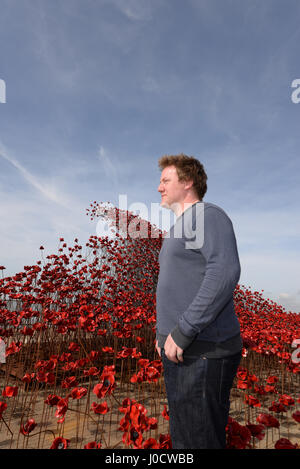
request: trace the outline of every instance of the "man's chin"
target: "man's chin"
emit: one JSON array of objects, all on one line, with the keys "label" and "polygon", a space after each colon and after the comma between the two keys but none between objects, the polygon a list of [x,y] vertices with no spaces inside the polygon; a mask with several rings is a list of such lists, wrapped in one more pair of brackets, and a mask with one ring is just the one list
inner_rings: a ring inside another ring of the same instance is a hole
[{"label": "man's chin", "polygon": [[164,208],[169,208],[169,205],[166,200],[162,199],[160,203],[160,206]]}]

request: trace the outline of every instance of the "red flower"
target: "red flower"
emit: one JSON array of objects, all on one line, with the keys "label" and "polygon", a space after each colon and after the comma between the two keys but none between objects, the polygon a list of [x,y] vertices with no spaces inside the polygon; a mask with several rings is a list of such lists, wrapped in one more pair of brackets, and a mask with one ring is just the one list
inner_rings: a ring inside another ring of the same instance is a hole
[{"label": "red flower", "polygon": [[71,351],[79,351],[80,349],[80,345],[76,343],[72,342],[69,345],[68,349]]},{"label": "red flower", "polygon": [[84,377],[85,376],[95,376],[99,374],[99,370],[95,367],[91,367],[91,368],[88,369],[90,370],[83,370]]},{"label": "red flower", "polygon": [[70,442],[70,440],[60,437],[56,437],[58,438],[55,438],[50,448],[51,449],[67,449],[68,446]]},{"label": "red flower", "polygon": [[247,382],[249,381],[238,380],[237,384],[237,388],[240,389],[250,389],[252,387],[252,383]]},{"label": "red flower", "polygon": [[50,372],[48,372],[47,374],[46,372],[45,378],[45,382],[50,385],[55,383],[55,377],[54,373]]},{"label": "red flower", "polygon": [[101,447],[101,443],[97,443],[94,441],[92,442],[91,442],[85,445],[84,448],[85,449],[100,449]]},{"label": "red flower", "polygon": [[62,382],[61,387],[64,388],[70,388],[78,385],[78,384],[77,380],[75,376],[70,376],[72,377],[68,377]]},{"label": "red flower", "polygon": [[279,422],[276,418],[269,414],[261,413],[257,416],[256,420],[257,422],[266,426],[267,427],[272,427],[279,428]]},{"label": "red flower", "polygon": [[300,412],[299,410],[297,411],[292,414],[292,418],[297,422],[300,423]]},{"label": "red flower", "polygon": [[12,387],[14,386],[6,386],[2,393],[2,396],[5,397],[13,397],[17,396],[18,390],[18,386]]},{"label": "red flower", "polygon": [[265,385],[264,390],[265,388],[266,393],[276,393],[277,391],[276,392],[276,387],[272,385]]},{"label": "red flower", "polygon": [[103,347],[102,350],[104,353],[109,353],[114,354],[114,349],[111,347]]},{"label": "red flower", "polygon": [[105,414],[111,409],[109,409],[106,401],[103,403],[98,404],[94,402],[92,404],[91,410],[92,410],[97,414]]},{"label": "red flower", "polygon": [[284,394],[279,398],[279,402],[286,406],[291,406],[295,404],[295,400],[290,396],[286,394]]},{"label": "red flower", "polygon": [[282,412],[286,412],[287,411],[285,406],[280,403],[276,403],[275,401],[272,401],[272,405],[267,409],[269,410],[278,413]]},{"label": "red flower", "polygon": [[134,448],[139,449],[141,449],[141,447],[143,440],[142,432],[137,429],[136,429],[133,425],[128,433],[128,431],[124,432],[122,440],[125,445],[129,446],[129,445],[133,444]]},{"label": "red flower", "polygon": [[280,438],[275,444],[275,449],[297,449],[298,447],[298,445],[296,444],[292,444],[289,439],[284,438]]},{"label": "red flower", "polygon": [[152,430],[157,428],[157,419],[153,417],[149,417],[151,418],[148,418],[148,425],[149,429],[151,429]]},{"label": "red flower", "polygon": [[155,367],[151,366],[148,366],[145,371],[147,380],[149,382],[157,382],[158,378],[160,377],[160,373]]},{"label": "red flower", "polygon": [[278,377],[276,376],[269,376],[266,381],[268,384],[272,384],[278,382]]},{"label": "red flower", "polygon": [[246,395],[245,398],[245,402],[252,407],[261,407],[261,405],[260,401],[256,398],[250,395]]},{"label": "red flower", "polygon": [[72,397],[74,399],[80,399],[86,395],[87,393],[87,389],[83,387],[76,387],[70,392],[69,397]]},{"label": "red flower", "polygon": [[24,434],[22,435],[27,435],[35,428],[37,424],[34,419],[29,419],[25,425],[22,424],[20,429],[20,433]]},{"label": "red flower", "polygon": [[100,399],[104,397],[104,396],[108,394],[110,395],[113,391],[115,387],[115,371],[111,370],[110,367],[105,366],[104,369],[100,378],[101,382],[96,385],[95,386],[93,390],[94,394]]},{"label": "red flower", "polygon": [[22,379],[22,381],[28,384],[28,382],[29,384],[34,377],[35,375],[35,373],[29,374],[30,373],[25,373],[25,374]]},{"label": "red flower", "polygon": [[0,401],[0,420],[2,416],[2,414],[7,408],[7,403]]},{"label": "red flower", "polygon": [[265,386],[255,385],[254,388],[254,392],[255,392],[261,395],[266,395],[267,393],[264,387]]},{"label": "red flower", "polygon": [[239,423],[230,417],[229,416],[227,427],[226,425],[227,437],[227,448],[232,449],[246,449],[246,447],[250,447],[251,433],[249,429],[245,426],[240,425]]},{"label": "red flower", "polygon": [[162,415],[165,420],[169,420],[169,411],[167,409],[166,405],[164,405],[164,408],[161,415]]},{"label": "red flower", "polygon": [[60,423],[64,422],[66,411],[67,413],[68,405],[68,398],[64,399],[61,398],[58,402],[56,406],[57,406],[57,409],[54,416],[60,419],[56,421],[59,423]]},{"label": "red flower", "polygon": [[49,405],[52,406],[57,405],[57,404],[60,400],[62,398],[56,395],[52,395],[50,394],[44,402]]},{"label": "red flower", "polygon": [[10,346],[6,348],[6,354],[5,352],[6,357],[7,357],[12,354],[14,354],[20,351],[21,347],[22,347],[22,343],[20,342],[12,342]]},{"label": "red flower", "polygon": [[148,438],[143,444],[143,449],[159,449],[160,447],[159,443],[153,438]]},{"label": "red flower", "polygon": [[159,439],[159,449],[172,449],[172,445],[171,438],[169,434],[160,434]]},{"label": "red flower", "polygon": [[261,424],[256,425],[254,424],[247,424],[246,426],[250,431],[252,436],[256,437],[258,440],[262,440],[265,436],[264,430],[265,428],[265,426]]}]

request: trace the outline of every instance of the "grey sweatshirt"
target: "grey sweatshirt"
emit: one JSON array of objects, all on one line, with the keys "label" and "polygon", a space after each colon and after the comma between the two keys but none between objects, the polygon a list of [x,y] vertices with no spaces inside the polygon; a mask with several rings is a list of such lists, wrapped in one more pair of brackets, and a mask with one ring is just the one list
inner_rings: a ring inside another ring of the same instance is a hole
[{"label": "grey sweatshirt", "polygon": [[240,276],[240,265],[235,236],[231,220],[221,208],[214,204],[206,202],[197,202],[188,208],[177,218],[176,222],[164,238],[159,256],[159,274],[156,295],[157,327],[157,338],[159,347],[163,347],[169,332],[176,344],[184,350],[185,354],[192,353],[201,354],[213,358],[220,358],[231,355],[240,351],[242,347],[239,322],[234,310],[233,293]]}]

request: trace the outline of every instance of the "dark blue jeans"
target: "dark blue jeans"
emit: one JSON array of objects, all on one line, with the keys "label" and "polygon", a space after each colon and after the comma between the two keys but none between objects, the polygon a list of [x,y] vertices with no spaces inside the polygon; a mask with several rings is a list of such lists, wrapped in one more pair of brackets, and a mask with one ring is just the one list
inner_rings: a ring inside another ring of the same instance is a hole
[{"label": "dark blue jeans", "polygon": [[162,349],[161,353],[164,371],[164,377],[169,408],[170,426],[170,434],[173,448],[178,449],[224,449],[226,445],[226,436],[225,429],[228,419],[230,404],[230,392],[241,358],[241,353],[224,358],[215,359],[196,356],[184,356],[184,361],[177,364],[169,360]]}]

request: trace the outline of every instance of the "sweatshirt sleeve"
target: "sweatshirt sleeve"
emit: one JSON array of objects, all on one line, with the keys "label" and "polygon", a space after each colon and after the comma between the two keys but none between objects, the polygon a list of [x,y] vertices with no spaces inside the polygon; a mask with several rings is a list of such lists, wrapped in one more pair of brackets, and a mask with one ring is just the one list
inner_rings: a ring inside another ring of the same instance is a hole
[{"label": "sweatshirt sleeve", "polygon": [[176,327],[171,331],[171,335],[176,344],[183,349],[187,348],[194,339],[196,335],[205,329],[218,315],[232,296],[240,277],[240,265],[235,236],[231,220],[222,210],[214,207],[208,207],[204,213],[204,243],[200,250],[206,261],[206,265],[204,278],[195,297],[187,309],[182,314]]}]

